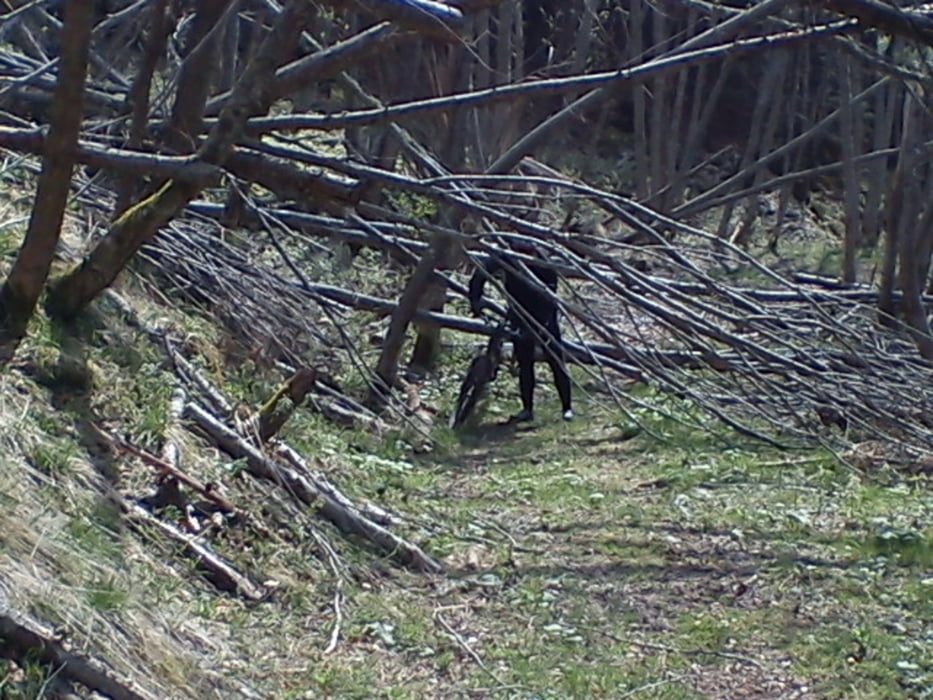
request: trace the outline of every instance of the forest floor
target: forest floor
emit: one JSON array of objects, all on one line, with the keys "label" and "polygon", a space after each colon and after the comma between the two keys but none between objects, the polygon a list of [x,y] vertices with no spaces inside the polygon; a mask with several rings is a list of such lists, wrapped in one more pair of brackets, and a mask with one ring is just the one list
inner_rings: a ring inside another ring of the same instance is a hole
[{"label": "forest floor", "polygon": [[[242,464],[169,415],[180,382],[160,345],[104,298],[75,327],[58,326],[39,314],[13,366],[0,373],[0,613],[22,615],[51,626],[73,652],[94,658],[153,698],[695,698],[933,698],[933,495],[928,478],[876,465],[871,472],[855,470],[824,451],[783,452],[737,437],[679,399],[651,396],[652,411],[639,407],[645,387],[622,386],[627,413],[579,368],[574,367],[577,419],[565,424],[543,367],[536,424],[512,426],[505,419],[518,405],[515,379],[503,372],[474,422],[456,433],[443,427],[468,353],[453,351],[444,369],[421,384],[420,397],[435,419],[427,440],[401,425],[376,432],[340,427],[304,407],[291,418],[281,435],[352,499],[379,504],[401,519],[397,531],[443,562],[445,574],[413,573],[362,541],[346,537],[280,488],[251,478]],[[183,470],[205,482],[217,483],[248,517],[213,523],[197,538],[270,593],[253,602],[213,587],[184,552],[151,527],[128,523],[113,494],[138,502],[156,491],[157,470],[132,457],[106,450],[98,427],[156,454],[167,440],[179,446]],[[226,335],[204,314],[165,304],[163,295],[130,274],[119,289],[148,323],[158,325],[239,408],[262,406],[283,377],[229,352]],[[0,699],[61,697],[60,669],[0,660]],[[19,231],[0,228],[0,273],[6,272],[19,243]],[[353,330],[366,340],[374,327],[370,318]]]},{"label": "forest floor", "polygon": [[[355,640],[318,670],[321,683],[335,696],[366,696],[365,688],[393,686],[386,696],[409,697],[877,698],[926,696],[933,684],[929,653],[933,621],[930,532],[933,503],[927,484],[910,484],[892,474],[857,474],[821,454],[780,454],[747,444],[724,445],[705,434],[665,422],[649,426],[667,441],[632,433],[630,426],[584,404],[578,422],[563,425],[554,409],[536,426],[518,429],[499,424],[483,424],[446,448],[445,455],[372,466],[368,481],[385,484],[383,503],[445,523],[449,540],[434,543],[446,551],[456,572],[445,580],[411,580],[400,587],[386,581],[358,600]],[[373,665],[371,652],[386,661]]]},{"label": "forest floor", "polygon": [[[13,370],[0,375],[0,581],[13,608],[62,629],[74,648],[109,664],[157,697],[370,698],[923,698],[933,689],[933,500],[928,482],[891,471],[860,473],[821,452],[785,453],[724,435],[718,426],[686,427],[676,419],[690,409],[672,399],[668,419],[652,413],[623,415],[602,401],[597,386],[579,392],[577,420],[560,422],[553,389],[541,382],[537,423],[515,427],[505,421],[517,402],[515,380],[503,372],[477,421],[457,433],[435,426],[432,449],[418,454],[402,432],[377,435],[337,427],[304,410],[289,423],[283,436],[322,466],[329,478],[353,498],[378,503],[406,520],[403,530],[449,567],[444,576],[408,572],[246,476],[238,465],[188,432],[172,433],[165,417],[174,381],[155,348],[137,332],[113,323],[61,330],[43,320]],[[212,588],[182,554],[151,531],[128,528],[106,495],[113,480],[138,498],[152,493],[155,473],[133,459],[104,456],[86,430],[92,420],[154,450],[168,430],[181,444],[185,468],[205,480],[217,480],[254,518],[200,538],[275,593],[255,604]],[[52,697],[54,670],[0,663],[0,698]],[[272,389],[253,374],[232,372],[222,380],[246,402]],[[452,375],[428,380],[442,409],[453,395]],[[205,325],[192,322],[190,334],[206,334]]]}]

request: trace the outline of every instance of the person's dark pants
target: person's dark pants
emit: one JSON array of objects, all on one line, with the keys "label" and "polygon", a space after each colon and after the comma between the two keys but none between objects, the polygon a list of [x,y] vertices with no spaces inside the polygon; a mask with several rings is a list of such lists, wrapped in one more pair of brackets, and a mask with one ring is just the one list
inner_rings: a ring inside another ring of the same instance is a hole
[{"label": "person's dark pants", "polygon": [[514,342],[515,354],[519,369],[519,386],[523,409],[533,413],[533,395],[535,384],[535,349],[539,343],[543,346],[545,358],[552,370],[555,385],[559,395],[563,411],[571,410],[571,385],[569,376],[564,363],[560,331],[555,317],[546,324],[545,328],[538,331],[522,326],[518,336]]}]

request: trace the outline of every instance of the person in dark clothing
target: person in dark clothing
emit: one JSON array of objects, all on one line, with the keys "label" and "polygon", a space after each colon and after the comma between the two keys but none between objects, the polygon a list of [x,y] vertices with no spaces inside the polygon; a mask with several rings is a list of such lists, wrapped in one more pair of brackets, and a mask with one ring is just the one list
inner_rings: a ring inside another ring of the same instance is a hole
[{"label": "person in dark clothing", "polygon": [[508,299],[508,316],[510,323],[519,331],[514,343],[515,354],[519,368],[519,385],[523,411],[513,417],[513,421],[532,421],[534,417],[533,395],[535,384],[534,362],[536,345],[543,346],[545,358],[552,370],[555,384],[561,401],[563,420],[573,420],[570,379],[564,363],[560,330],[558,324],[558,305],[549,292],[557,292],[558,276],[555,270],[531,261],[523,263],[511,255],[491,256],[483,267],[477,268],[469,283],[469,299],[473,313],[478,315],[482,307],[482,298],[486,280],[500,272],[504,273],[504,286]]}]

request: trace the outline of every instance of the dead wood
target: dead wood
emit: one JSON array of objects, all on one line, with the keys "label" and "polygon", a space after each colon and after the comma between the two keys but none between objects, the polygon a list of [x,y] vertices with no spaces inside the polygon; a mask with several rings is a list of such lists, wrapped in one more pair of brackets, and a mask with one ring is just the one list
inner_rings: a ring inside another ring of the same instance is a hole
[{"label": "dead wood", "polygon": [[443,566],[420,548],[365,517],[352,503],[323,477],[307,468],[307,464],[290,448],[278,446],[275,453],[288,459],[289,466],[267,456],[242,436],[197,405],[189,404],[186,413],[206,435],[231,456],[246,459],[248,470],[254,477],[277,484],[302,503],[315,506],[319,514],[346,533],[361,536],[382,551],[407,566],[426,573],[441,573]]},{"label": "dead wood", "polygon": [[135,687],[132,681],[119,678],[117,674],[93,659],[67,650],[63,641],[51,630],[34,620],[24,616],[3,613],[0,617],[0,655],[22,666],[38,662],[50,667],[57,676],[69,682],[78,684],[116,700],[154,700],[155,696]]},{"label": "dead wood", "polygon": [[233,593],[252,601],[260,601],[265,599],[269,592],[261,586],[252,582],[249,577],[239,572],[219,555],[212,551],[206,543],[198,542],[196,534],[185,532],[180,528],[157,517],[141,506],[125,498],[119,498],[119,504],[130,523],[138,529],[143,526],[155,529],[161,535],[182,548],[185,554],[194,560],[203,571],[205,578],[220,590]]},{"label": "dead wood", "polygon": [[[275,74],[273,90],[277,96],[286,96],[307,85],[333,77],[351,66],[360,64],[377,52],[384,50],[408,36],[389,23],[385,22],[374,25],[345,40],[307,55],[278,69]],[[229,93],[223,93],[212,98],[208,103],[204,114],[212,116],[216,114],[229,97]]]},{"label": "dead wood", "polygon": [[257,415],[259,437],[262,443],[268,442],[284,425],[288,419],[313,389],[319,375],[315,370],[303,369],[294,373],[273,395],[262,407]]},{"label": "dead wood", "polygon": [[233,413],[233,402],[229,399],[197,368],[180,353],[173,342],[166,336],[163,340],[165,349],[173,364],[175,369],[188,383],[193,384],[200,394],[210,401],[212,407],[215,412],[227,415]]},{"label": "dead wood", "polygon": [[[587,200],[639,235],[639,245],[626,244],[617,236],[565,234],[478,201],[496,180],[473,175],[420,179],[320,157],[319,162],[351,177],[375,178],[447,203],[456,202],[475,217],[488,219],[502,233],[470,241],[477,253],[490,253],[513,237],[536,240],[563,275],[588,282],[569,285],[562,293],[566,314],[580,331],[578,358],[590,358],[589,371],[598,384],[609,387],[619,372],[691,402],[731,424],[758,425],[745,434],[779,434],[784,444],[825,444],[843,449],[850,439],[875,439],[922,452],[931,449],[927,397],[909,388],[924,384],[930,370],[918,361],[909,336],[896,329],[879,329],[871,304],[878,294],[872,288],[832,289],[781,277],[751,256],[700,231],[631,200],[566,178],[529,178],[546,189]],[[235,333],[271,350],[271,356],[300,367],[308,353],[352,358],[357,348],[340,340],[341,306],[391,312],[393,302],[310,282],[308,286],[280,269],[255,264],[244,247],[234,245],[211,224],[179,220],[144,255],[174,288],[218,314]],[[369,226],[384,236],[393,230],[393,221],[355,217],[342,223],[364,236]],[[734,285],[721,273],[740,265],[762,281],[755,287]],[[471,332],[483,332],[483,325],[471,319],[430,316],[433,322]],[[828,403],[846,419],[847,430],[827,429],[818,412]],[[309,308],[310,299],[322,313],[294,315],[293,308]],[[292,230],[288,234],[315,246],[314,239]],[[613,393],[613,400],[627,402],[625,394]]]},{"label": "dead wood", "polygon": [[404,3],[387,3],[370,0],[326,0],[326,4],[342,9],[363,10],[366,14],[381,19],[387,18],[404,27],[415,30],[421,34],[448,41],[457,41],[459,32],[463,27],[465,20],[460,9],[450,5],[429,0],[410,0]]},{"label": "dead wood", "polygon": [[[61,278],[49,291],[47,307],[54,316],[73,317],[112,282],[141,246],[177,215],[209,183],[169,181],[155,193],[130,208],[112,223],[109,230],[80,265]],[[302,29],[313,15],[313,9],[303,2],[288,2],[271,31],[237,83],[230,101],[225,106],[205,142],[197,151],[197,159],[209,164],[222,165],[240,137],[248,116],[265,113],[271,105],[268,82],[284,55],[297,41]]]},{"label": "dead wood", "polygon": [[[593,88],[625,84],[636,85],[653,78],[661,78],[688,68],[720,60],[725,57],[753,53],[772,48],[816,41],[823,38],[853,31],[858,25],[853,21],[842,20],[832,24],[731,41],[704,48],[667,55],[643,63],[634,67],[570,77],[535,80],[442,97],[419,100],[385,107],[344,112],[331,115],[298,115],[266,117],[251,119],[246,131],[253,136],[275,131],[302,130],[332,130],[385,123],[416,115],[424,115],[451,110],[462,107],[484,107],[528,96],[572,95],[587,92],[587,97],[594,95]],[[519,160],[526,151],[516,156]]]},{"label": "dead wood", "polygon": [[890,34],[903,36],[917,40],[929,46],[933,46],[933,19],[928,14],[928,6],[924,5],[917,11],[906,11],[901,7],[876,0],[822,0],[819,4],[841,14],[857,18],[864,27],[879,29]]},{"label": "dead wood", "polygon": [[176,430],[184,410],[187,396],[185,391],[180,387],[176,387],[170,400],[168,415],[169,419],[163,444],[160,453],[161,461],[178,471],[181,455],[179,446],[171,433]]},{"label": "dead wood", "polygon": [[211,483],[205,484],[184,472],[174,463],[157,457],[121,439],[111,435],[97,426],[93,426],[101,439],[115,450],[135,456],[148,465],[157,469],[162,476],[170,476],[202,495],[221,510],[231,514],[235,514],[241,512],[234,504],[218,492],[218,486]]}]

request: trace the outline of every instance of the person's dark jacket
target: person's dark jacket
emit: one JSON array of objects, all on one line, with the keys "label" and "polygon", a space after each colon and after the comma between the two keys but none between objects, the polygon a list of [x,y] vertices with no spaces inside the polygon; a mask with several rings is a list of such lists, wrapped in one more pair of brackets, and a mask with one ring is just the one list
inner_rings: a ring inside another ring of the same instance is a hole
[{"label": "person's dark jacket", "polygon": [[[524,262],[525,271],[522,264],[514,256],[491,256],[483,266],[477,269],[469,283],[469,299],[473,312],[478,314],[486,281],[500,271],[504,271],[504,286],[507,294],[511,319],[521,325],[525,325],[529,316],[545,327],[556,320],[557,308],[556,300],[541,287],[545,287],[552,292],[556,292],[558,287],[558,275],[555,270],[532,261]],[[529,271],[534,278],[533,282],[528,276]]]}]

